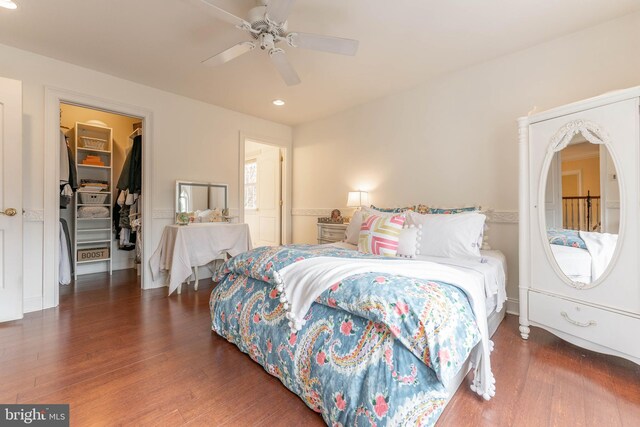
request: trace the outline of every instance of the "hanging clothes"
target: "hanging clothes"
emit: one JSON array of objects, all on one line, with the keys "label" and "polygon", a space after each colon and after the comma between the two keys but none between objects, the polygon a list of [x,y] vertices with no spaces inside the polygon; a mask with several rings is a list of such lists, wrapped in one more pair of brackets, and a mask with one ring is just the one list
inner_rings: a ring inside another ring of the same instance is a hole
[{"label": "hanging clothes", "polygon": [[128,152],[116,188],[119,190],[113,212],[114,216],[114,227],[116,232],[116,236],[119,241],[119,249],[124,250],[139,250],[140,237],[137,229],[133,229],[131,221],[137,217],[139,197],[142,191],[142,135],[136,135],[133,139],[132,147]]},{"label": "hanging clothes", "polygon": [[137,135],[133,141],[133,146],[131,151],[132,155],[129,178],[129,192],[133,194],[140,194],[142,191],[142,135]]},{"label": "hanging clothes", "polygon": [[64,184],[63,186],[62,184],[62,189],[60,195],[60,208],[65,210],[72,200],[73,192],[70,185],[68,184]]},{"label": "hanging clothes", "polygon": [[69,285],[71,281],[71,259],[69,253],[69,246],[68,242],[70,242],[69,237],[65,233],[62,221],[59,225],[59,285]]},{"label": "hanging clothes", "polygon": [[133,138],[133,144],[130,151],[128,153],[120,176],[118,181],[117,188],[121,190],[127,190],[132,194],[136,193],[140,195],[142,188],[141,186],[142,182],[142,135],[138,135]]},{"label": "hanging clothes", "polygon": [[79,187],[76,164],[71,147],[67,143],[67,152],[69,164],[69,174],[68,183],[75,192]]},{"label": "hanging clothes", "polygon": [[59,140],[60,148],[60,162],[59,173],[60,185],[68,184],[69,180],[70,170],[68,148],[66,138],[62,130],[60,130],[60,142]]},{"label": "hanging clothes", "polygon": [[68,224],[66,220],[62,218],[60,218],[60,222],[62,226],[63,230],[66,240],[68,252],[68,256],[70,261],[70,267],[71,274],[73,274],[73,263],[71,263],[71,261],[73,258],[71,241],[69,228]]},{"label": "hanging clothes", "polygon": [[73,192],[78,189],[77,172],[75,161],[73,157],[72,151],[68,144],[67,139],[62,130],[60,130],[60,174],[59,172],[61,194],[60,195],[60,208],[65,210],[71,202],[73,196]]}]

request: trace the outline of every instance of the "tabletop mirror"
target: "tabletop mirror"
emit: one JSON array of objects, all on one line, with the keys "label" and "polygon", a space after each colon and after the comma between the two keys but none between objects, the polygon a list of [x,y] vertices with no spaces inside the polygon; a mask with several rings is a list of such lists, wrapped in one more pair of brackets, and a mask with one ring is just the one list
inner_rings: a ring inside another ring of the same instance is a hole
[{"label": "tabletop mirror", "polygon": [[550,252],[557,266],[573,287],[588,288],[596,285],[596,281],[603,276],[613,258],[617,245],[620,222],[620,190],[618,176],[614,161],[607,145],[607,140],[596,133],[575,131],[567,134],[561,139],[552,142],[548,154],[546,177],[546,183],[542,180],[545,208],[543,222],[545,229],[543,233],[548,240]]},{"label": "tabletop mirror", "polygon": [[183,181],[176,181],[176,213],[204,212],[205,211],[226,211],[228,208],[228,186],[225,184],[202,183]]}]

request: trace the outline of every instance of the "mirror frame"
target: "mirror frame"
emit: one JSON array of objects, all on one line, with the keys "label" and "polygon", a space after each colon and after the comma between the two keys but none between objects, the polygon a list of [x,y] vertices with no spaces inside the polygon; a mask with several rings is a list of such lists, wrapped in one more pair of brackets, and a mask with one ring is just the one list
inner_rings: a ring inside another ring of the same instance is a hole
[{"label": "mirror frame", "polygon": [[209,187],[224,188],[225,205],[223,209],[228,209],[228,193],[229,193],[227,184],[214,183],[198,182],[177,180],[175,190],[175,213],[179,213],[179,195],[181,191],[181,188],[183,185],[188,186]]},{"label": "mirror frame", "polygon": [[[561,127],[551,139],[542,167],[542,174],[539,180],[538,202],[536,207],[538,211],[538,219],[544,250],[552,267],[560,279],[567,285],[579,290],[593,289],[603,283],[616,264],[624,241],[625,222],[623,213],[625,196],[624,178],[621,170],[609,136],[600,126],[593,122],[584,120],[574,120]],[[617,243],[613,256],[606,269],[598,279],[589,283],[585,283],[572,280],[564,274],[551,250],[547,235],[547,229],[545,209],[541,208],[540,204],[544,203],[549,170],[554,155],[568,146],[573,139],[579,133],[590,143],[605,146],[609,153],[616,169],[620,194],[620,218]]]}]

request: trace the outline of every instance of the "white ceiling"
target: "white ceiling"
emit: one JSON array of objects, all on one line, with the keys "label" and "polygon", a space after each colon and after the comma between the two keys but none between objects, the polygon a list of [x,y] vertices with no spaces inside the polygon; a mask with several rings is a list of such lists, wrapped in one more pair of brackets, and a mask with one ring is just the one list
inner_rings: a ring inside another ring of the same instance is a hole
[{"label": "white ceiling", "polygon": [[[13,46],[245,113],[292,125],[318,118],[427,81],[435,76],[519,50],[640,9],[640,1],[630,0],[298,0],[289,19],[289,29],[360,39],[360,49],[356,58],[287,48],[290,59],[302,79],[302,84],[289,88],[283,83],[264,52],[256,50],[214,69],[200,65],[201,61],[248,37],[242,32],[197,10],[182,0],[15,0],[20,7],[14,11],[0,9],[0,43]],[[213,0],[220,6],[242,17],[255,4],[254,0]],[[270,103],[275,98],[286,99],[286,107],[276,108]]]}]

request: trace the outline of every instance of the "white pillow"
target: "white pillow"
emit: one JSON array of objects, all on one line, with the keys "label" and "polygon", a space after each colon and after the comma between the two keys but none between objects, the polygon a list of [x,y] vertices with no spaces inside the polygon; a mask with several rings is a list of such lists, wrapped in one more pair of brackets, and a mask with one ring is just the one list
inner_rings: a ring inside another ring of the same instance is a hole
[{"label": "white pillow", "polygon": [[421,230],[416,227],[412,225],[407,227],[406,224],[400,234],[397,255],[398,257],[409,258],[415,258],[418,248],[418,237],[421,233]]},{"label": "white pillow", "polygon": [[359,236],[363,220],[363,213],[373,214],[379,216],[390,217],[398,214],[396,213],[391,213],[378,211],[378,210],[366,207],[362,207],[361,209],[356,211],[353,215],[345,231],[345,242],[358,246]]},{"label": "white pillow", "polygon": [[435,256],[453,258],[479,258],[482,244],[482,238],[486,216],[475,212],[451,215],[443,214],[418,214],[414,212],[409,212],[408,223],[421,229],[421,238],[418,244],[418,255]]},{"label": "white pillow", "polygon": [[345,234],[345,241],[350,244],[357,245],[359,239],[359,235],[362,223],[362,212],[358,209],[353,215],[346,229]]}]

